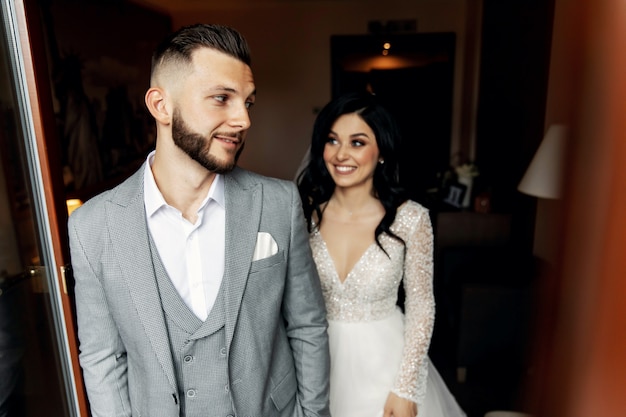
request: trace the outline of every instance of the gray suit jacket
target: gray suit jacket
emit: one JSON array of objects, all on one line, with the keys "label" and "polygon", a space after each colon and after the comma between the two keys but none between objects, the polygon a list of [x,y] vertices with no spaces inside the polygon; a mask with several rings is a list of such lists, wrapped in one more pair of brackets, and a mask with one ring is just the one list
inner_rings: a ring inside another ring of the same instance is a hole
[{"label": "gray suit jacket", "polygon": [[[238,416],[328,416],[329,356],[324,303],[316,270],[311,253],[297,189],[292,182],[268,178],[237,168],[225,177],[226,227],[224,286],[226,310],[225,330],[228,353],[228,374],[234,407]],[[120,185],[91,199],[71,215],[69,222],[71,258],[76,284],[76,300],[80,346],[80,359],[93,416],[179,416],[178,393],[164,315],[160,303],[149,244],[143,197],[143,167]],[[253,260],[258,232],[269,233],[277,243],[278,252],[266,258]]]}]

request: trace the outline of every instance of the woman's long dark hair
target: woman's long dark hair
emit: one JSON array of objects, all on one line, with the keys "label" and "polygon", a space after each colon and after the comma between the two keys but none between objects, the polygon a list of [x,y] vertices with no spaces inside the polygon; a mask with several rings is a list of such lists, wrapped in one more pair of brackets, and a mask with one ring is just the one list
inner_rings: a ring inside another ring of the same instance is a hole
[{"label": "woman's long dark hair", "polygon": [[313,215],[317,217],[317,228],[321,224],[323,215],[322,205],[328,202],[334,191],[335,184],[325,165],[323,154],[333,124],[341,115],[356,113],[372,130],[375,135],[381,159],[385,162],[377,164],[373,179],[374,194],[384,206],[385,214],[375,231],[375,239],[379,247],[383,249],[378,237],[384,232],[393,238],[404,241],[389,229],[395,220],[398,207],[407,200],[405,191],[399,181],[399,157],[401,137],[399,129],[393,117],[379,102],[375,95],[365,93],[348,93],[329,102],[319,113],[314,124],[308,163],[297,179],[305,217],[310,233],[314,227]]}]

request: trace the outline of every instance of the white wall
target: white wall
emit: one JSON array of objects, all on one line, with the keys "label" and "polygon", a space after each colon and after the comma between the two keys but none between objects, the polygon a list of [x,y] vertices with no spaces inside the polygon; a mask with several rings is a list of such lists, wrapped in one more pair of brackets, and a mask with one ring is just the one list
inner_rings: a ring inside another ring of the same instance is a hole
[{"label": "white wall", "polygon": [[289,179],[293,177],[309,142],[316,109],[321,107],[331,98],[330,35],[355,34],[367,34],[367,23],[372,20],[416,19],[418,32],[456,32],[457,44],[451,153],[455,155],[461,145],[459,134],[464,57],[463,51],[466,35],[466,3],[472,0],[336,0],[332,1],[310,0],[263,3],[235,8],[224,1],[224,6],[210,10],[177,11],[172,17],[174,28],[200,22],[224,24],[235,27],[248,39],[252,52],[252,65],[258,92],[257,103],[252,112],[252,128],[239,165],[264,174]]}]

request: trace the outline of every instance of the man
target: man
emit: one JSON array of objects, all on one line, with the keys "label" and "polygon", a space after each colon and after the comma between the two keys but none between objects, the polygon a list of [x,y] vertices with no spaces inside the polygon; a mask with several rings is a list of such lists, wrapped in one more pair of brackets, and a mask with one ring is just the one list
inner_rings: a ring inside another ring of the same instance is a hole
[{"label": "man", "polygon": [[210,25],[196,25],[180,29],[157,48],[153,57],[151,83],[144,100],[157,125],[156,148],[142,168],[121,185],[94,198],[73,213],[69,222],[71,254],[75,278],[80,358],[93,416],[328,416],[328,381],[329,363],[324,304],[296,189],[292,182],[267,178],[235,167],[250,125],[249,110],[256,98],[247,42],[232,28]]}]

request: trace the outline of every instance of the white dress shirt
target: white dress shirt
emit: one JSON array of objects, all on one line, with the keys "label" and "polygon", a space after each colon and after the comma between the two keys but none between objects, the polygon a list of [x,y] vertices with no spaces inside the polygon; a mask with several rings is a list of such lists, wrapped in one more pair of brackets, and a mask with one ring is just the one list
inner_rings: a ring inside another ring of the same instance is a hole
[{"label": "white dress shirt", "polygon": [[160,258],[171,281],[186,304],[200,320],[205,321],[214,304],[223,278],[225,250],[225,213],[224,184],[222,175],[216,175],[208,193],[197,212],[198,218],[194,225],[185,218],[179,210],[167,204],[157,186],[151,168],[155,151],[148,155],[144,178],[144,198],[148,228],[155,243]]}]

